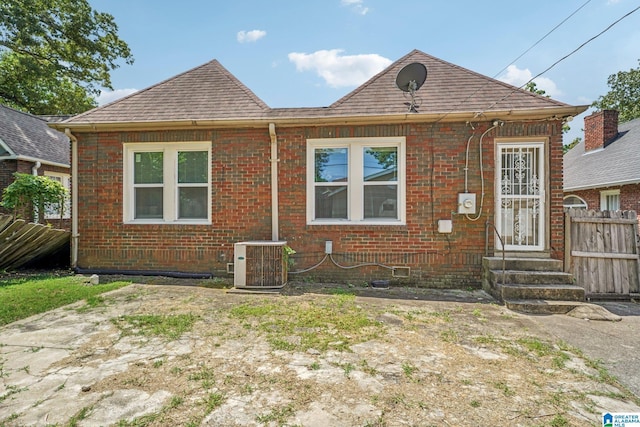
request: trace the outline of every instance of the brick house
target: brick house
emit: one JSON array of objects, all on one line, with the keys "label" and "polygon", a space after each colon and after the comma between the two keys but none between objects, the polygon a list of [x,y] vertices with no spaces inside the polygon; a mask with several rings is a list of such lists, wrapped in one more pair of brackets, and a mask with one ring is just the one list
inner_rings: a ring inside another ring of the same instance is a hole
[{"label": "brick house", "polygon": [[613,110],[604,110],[585,117],[584,124],[585,133],[584,141],[572,148],[564,157],[564,178],[565,206],[580,207],[598,210],[633,210],[640,213],[640,119],[635,119],[618,125],[618,112]]},{"label": "brick house", "polygon": [[[82,271],[119,272],[206,273],[223,276],[234,257],[234,243],[244,241],[285,241],[295,252],[291,275],[307,269],[306,275],[318,280],[364,280],[391,278],[396,266],[409,275],[402,281],[436,287],[478,286],[486,244],[490,253],[504,249],[489,229],[495,225],[504,238],[506,253],[562,259],[564,252],[562,190],[562,121],[586,110],[530,93],[414,50],[327,108],[270,108],[215,60],[108,105],[90,111],[53,126],[72,135],[78,193],[74,265]],[[414,100],[396,87],[396,76],[407,64],[422,63],[429,72],[425,84],[416,93],[414,109],[408,108]]]},{"label": "brick house", "polygon": [[[65,134],[50,128],[47,119],[22,112],[0,104],[0,193],[14,181],[14,173],[36,174],[42,176],[47,176],[62,183],[66,188],[70,188],[70,140]],[[44,214],[40,220],[51,221],[56,227],[60,226],[60,217],[59,212],[49,212]],[[63,228],[70,229],[70,209],[66,209],[63,215]]]}]

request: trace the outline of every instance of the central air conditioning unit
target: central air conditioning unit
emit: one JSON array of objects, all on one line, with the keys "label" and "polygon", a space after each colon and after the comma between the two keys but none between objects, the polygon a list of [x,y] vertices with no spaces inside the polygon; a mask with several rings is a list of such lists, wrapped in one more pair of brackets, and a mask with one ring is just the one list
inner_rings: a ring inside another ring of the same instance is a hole
[{"label": "central air conditioning unit", "polygon": [[249,241],[245,242],[239,242],[234,244],[234,287],[239,288],[260,289],[281,288],[287,283],[287,270],[286,259],[284,255],[284,248],[287,242],[281,241]]}]

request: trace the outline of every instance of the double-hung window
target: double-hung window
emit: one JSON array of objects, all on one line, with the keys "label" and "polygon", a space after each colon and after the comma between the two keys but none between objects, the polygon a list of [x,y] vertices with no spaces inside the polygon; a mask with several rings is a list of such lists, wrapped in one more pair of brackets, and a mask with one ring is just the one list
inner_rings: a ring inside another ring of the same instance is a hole
[{"label": "double-hung window", "polygon": [[380,138],[352,138],[308,139],[307,144],[307,223],[312,224],[405,224],[405,137],[382,137]]},{"label": "double-hung window", "polygon": [[602,211],[616,211],[620,209],[620,192],[619,188],[614,190],[605,190],[600,192],[601,202],[600,206]]},{"label": "double-hung window", "polygon": [[139,222],[146,223],[211,223],[211,178],[210,168],[211,144],[207,143],[199,143],[125,144],[124,155],[124,221],[131,223]]}]

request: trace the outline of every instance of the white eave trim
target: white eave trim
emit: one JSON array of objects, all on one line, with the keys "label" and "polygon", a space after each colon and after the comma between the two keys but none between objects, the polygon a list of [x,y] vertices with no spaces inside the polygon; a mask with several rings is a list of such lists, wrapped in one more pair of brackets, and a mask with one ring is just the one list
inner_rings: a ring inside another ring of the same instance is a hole
[{"label": "white eave trim", "polygon": [[27,156],[22,156],[13,154],[9,156],[0,156],[0,160],[17,160],[35,163],[40,162],[41,164],[46,165],[65,168],[69,169],[71,165],[41,159]]},{"label": "white eave trim", "polygon": [[628,185],[640,184],[640,178],[635,178],[637,179],[633,179],[621,181],[613,181],[609,182],[590,185],[577,186],[569,187],[564,187],[563,190],[564,193],[569,193],[574,191],[578,191],[594,189],[598,189]]},{"label": "white eave trim", "polygon": [[145,130],[182,129],[202,128],[265,127],[272,123],[280,127],[295,126],[391,124],[406,123],[420,123],[473,121],[488,121],[496,119],[507,121],[548,120],[562,120],[568,117],[576,116],[586,110],[587,106],[560,106],[547,108],[514,110],[497,110],[484,112],[480,115],[476,112],[448,112],[422,113],[341,115],[330,112],[324,115],[305,115],[301,111],[299,115],[281,116],[274,114],[256,118],[238,118],[198,120],[159,120],[120,122],[57,122],[47,123],[51,127],[58,130],[69,129],[74,132],[124,131]]}]

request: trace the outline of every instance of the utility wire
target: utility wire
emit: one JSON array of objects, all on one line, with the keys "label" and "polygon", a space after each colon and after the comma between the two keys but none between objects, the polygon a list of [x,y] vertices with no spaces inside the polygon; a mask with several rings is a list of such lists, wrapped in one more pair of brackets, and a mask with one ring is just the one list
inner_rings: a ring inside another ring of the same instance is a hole
[{"label": "utility wire", "polygon": [[[496,101],[488,107],[483,110],[483,112],[488,110],[495,106],[498,103],[504,100],[513,94],[517,90],[524,88],[528,84],[537,78],[541,76],[553,68],[561,62],[568,58],[577,52],[585,46],[602,35],[608,31],[617,24],[640,9],[640,5],[634,9],[621,17],[615,21],[599,33],[589,39],[583,43],[571,52],[558,60],[541,72],[519,87],[511,91],[506,95],[500,99]],[[477,113],[482,115],[482,112]]]},{"label": "utility wire", "polygon": [[553,28],[516,58],[510,62],[510,63],[492,77],[497,78],[501,73],[508,69],[509,66],[515,64],[515,62],[521,58],[535,47],[561,26],[583,8],[593,0],[588,0]]}]

